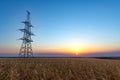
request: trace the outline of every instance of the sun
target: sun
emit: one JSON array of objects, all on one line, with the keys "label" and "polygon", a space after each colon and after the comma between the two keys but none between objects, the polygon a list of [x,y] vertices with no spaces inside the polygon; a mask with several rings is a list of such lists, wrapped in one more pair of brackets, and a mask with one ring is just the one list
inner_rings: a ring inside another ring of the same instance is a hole
[{"label": "sun", "polygon": [[80,49],[78,48],[72,48],[72,51],[75,55],[79,55],[80,53]]},{"label": "sun", "polygon": [[65,47],[69,50],[68,51],[75,55],[80,55],[82,53],[83,49],[82,42],[81,44],[79,40],[75,40],[73,39],[69,41],[65,44],[68,45]]}]

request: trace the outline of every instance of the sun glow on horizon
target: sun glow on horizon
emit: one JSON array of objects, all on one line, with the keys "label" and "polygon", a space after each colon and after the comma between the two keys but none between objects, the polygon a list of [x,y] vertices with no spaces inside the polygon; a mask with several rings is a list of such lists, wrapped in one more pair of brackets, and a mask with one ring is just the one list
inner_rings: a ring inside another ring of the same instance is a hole
[{"label": "sun glow on horizon", "polygon": [[72,40],[70,41],[69,41],[65,44],[67,45],[66,48],[67,46],[67,51],[73,54],[78,55],[83,51],[82,48],[82,46],[80,46],[80,42],[76,40]]},{"label": "sun glow on horizon", "polygon": [[81,50],[80,52],[80,49],[76,48],[71,49],[71,51],[76,55],[80,54]]}]

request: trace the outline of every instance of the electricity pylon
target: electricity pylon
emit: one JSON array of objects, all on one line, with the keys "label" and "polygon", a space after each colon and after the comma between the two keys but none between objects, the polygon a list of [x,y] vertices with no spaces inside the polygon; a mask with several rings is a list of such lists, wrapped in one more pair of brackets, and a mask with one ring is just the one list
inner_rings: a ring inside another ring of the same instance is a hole
[{"label": "electricity pylon", "polygon": [[32,34],[33,35],[34,35],[31,31],[31,27],[33,27],[31,24],[30,17],[30,13],[31,12],[27,11],[27,19],[24,21],[21,22],[24,23],[25,27],[23,29],[19,29],[22,33],[23,31],[23,37],[18,40],[22,40],[22,44],[19,52],[19,57],[33,57],[32,44],[30,43],[34,41],[31,39]]}]

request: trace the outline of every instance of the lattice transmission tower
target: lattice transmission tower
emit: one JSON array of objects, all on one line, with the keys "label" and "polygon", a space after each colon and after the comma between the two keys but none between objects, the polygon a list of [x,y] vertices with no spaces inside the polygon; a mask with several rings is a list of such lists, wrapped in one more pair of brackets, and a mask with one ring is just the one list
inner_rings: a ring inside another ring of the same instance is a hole
[{"label": "lattice transmission tower", "polygon": [[31,32],[31,27],[33,27],[31,24],[30,17],[30,13],[31,12],[27,11],[27,16],[25,21],[22,21],[23,24],[24,22],[25,27],[23,29],[19,29],[22,33],[23,31],[23,37],[18,40],[22,40],[22,44],[19,52],[19,57],[33,57],[32,44],[30,43],[34,41],[31,39],[31,36],[35,35]]}]

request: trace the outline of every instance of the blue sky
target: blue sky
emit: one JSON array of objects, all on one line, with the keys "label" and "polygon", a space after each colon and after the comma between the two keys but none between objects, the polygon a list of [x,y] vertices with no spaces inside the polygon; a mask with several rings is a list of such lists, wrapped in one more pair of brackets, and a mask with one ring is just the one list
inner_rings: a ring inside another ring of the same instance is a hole
[{"label": "blue sky", "polygon": [[77,48],[81,50],[81,51],[86,49],[88,53],[91,48],[93,52],[95,47],[98,51],[120,51],[120,35],[119,37],[120,31],[120,1],[118,0],[0,0],[0,28],[0,38],[1,36],[0,43],[0,52],[2,53],[6,53],[10,52],[11,53],[15,53],[18,51],[21,44],[21,41],[17,41],[18,38],[22,37],[22,33],[16,30],[23,27],[24,29],[24,25],[20,22],[26,19],[26,10],[29,10],[31,13],[31,20],[34,27],[32,30],[33,31],[35,35],[33,38],[34,42],[33,43],[33,48],[34,52],[38,53],[42,51],[47,52],[66,49]]}]

